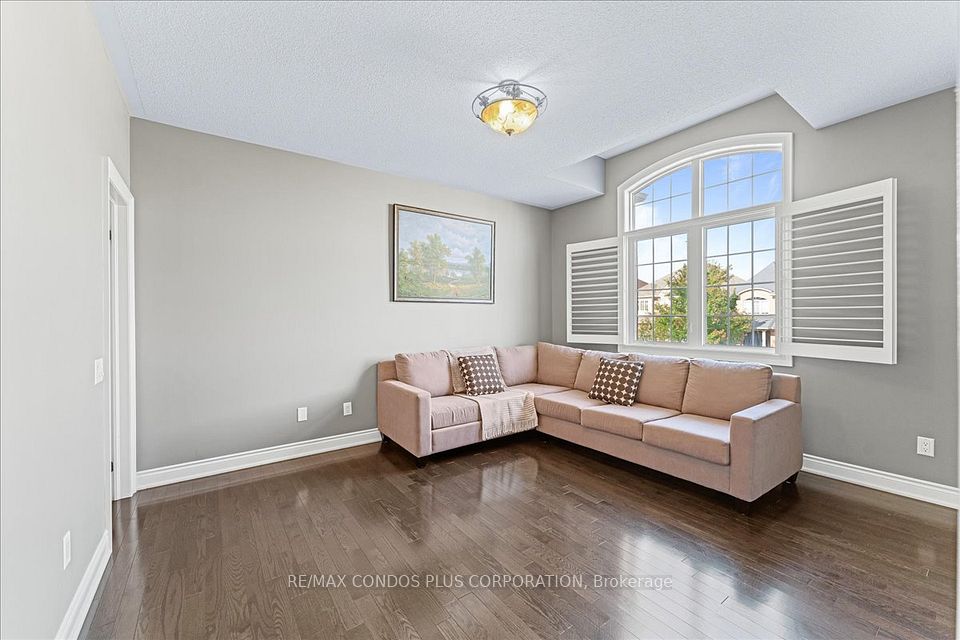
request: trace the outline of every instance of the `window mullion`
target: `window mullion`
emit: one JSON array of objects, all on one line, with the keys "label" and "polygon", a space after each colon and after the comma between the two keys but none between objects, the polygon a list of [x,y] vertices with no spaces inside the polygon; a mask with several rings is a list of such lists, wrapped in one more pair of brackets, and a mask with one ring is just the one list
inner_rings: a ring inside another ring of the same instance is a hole
[{"label": "window mullion", "polygon": [[[701,224],[689,230],[687,239],[688,255],[687,267],[688,271],[688,287],[687,298],[688,302],[687,335],[688,344],[693,347],[700,347],[704,342],[703,319],[703,299],[705,294],[703,261],[705,253],[704,243],[705,234]],[[691,199],[692,219],[697,220],[702,220],[702,182],[701,178],[702,160],[698,159],[692,163],[693,195]]]},{"label": "window mullion", "polygon": [[702,159],[697,159],[691,163],[692,169],[692,187],[691,210],[691,218],[696,219],[701,217],[702,203],[702,182],[701,177],[702,163]]},{"label": "window mullion", "polygon": [[688,237],[688,321],[688,344],[693,347],[701,347],[704,341],[703,320],[703,301],[705,294],[703,262],[705,251],[703,246],[705,234],[702,227],[690,230]]},{"label": "window mullion", "polygon": [[626,326],[623,327],[623,339],[632,344],[637,342],[637,324],[638,320],[637,307],[637,266],[636,239],[630,239],[625,244],[622,254],[627,263],[626,272],[629,276],[626,286],[624,302],[627,306],[625,317],[627,318]]}]

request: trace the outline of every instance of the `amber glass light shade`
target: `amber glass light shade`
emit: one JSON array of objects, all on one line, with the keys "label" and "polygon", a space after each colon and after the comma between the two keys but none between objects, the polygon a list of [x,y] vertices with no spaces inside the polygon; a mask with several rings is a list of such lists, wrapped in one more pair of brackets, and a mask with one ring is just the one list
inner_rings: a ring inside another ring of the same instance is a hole
[{"label": "amber glass light shade", "polygon": [[538,115],[538,108],[533,102],[522,99],[503,99],[491,103],[484,107],[480,115],[480,119],[494,130],[509,136],[523,132],[532,125]]}]

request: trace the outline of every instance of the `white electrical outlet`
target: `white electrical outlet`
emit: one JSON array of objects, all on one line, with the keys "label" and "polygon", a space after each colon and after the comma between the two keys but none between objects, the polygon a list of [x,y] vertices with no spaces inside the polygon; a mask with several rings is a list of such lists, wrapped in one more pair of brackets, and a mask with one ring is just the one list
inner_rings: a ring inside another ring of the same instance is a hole
[{"label": "white electrical outlet", "polygon": [[935,453],[935,439],[926,437],[918,436],[917,439],[917,454],[925,456],[934,457]]},{"label": "white electrical outlet", "polygon": [[352,402],[344,402],[343,405],[343,414],[344,416],[348,416],[352,415]]},{"label": "white electrical outlet", "polygon": [[65,570],[71,562],[71,533],[69,530],[64,534],[62,543],[63,563],[63,569]]},{"label": "white electrical outlet", "polygon": [[94,363],[94,385],[101,383],[104,379],[104,362],[102,358],[97,358]]},{"label": "white electrical outlet", "polygon": [[308,419],[308,407],[299,407],[297,410],[297,418],[298,422],[302,422]]}]

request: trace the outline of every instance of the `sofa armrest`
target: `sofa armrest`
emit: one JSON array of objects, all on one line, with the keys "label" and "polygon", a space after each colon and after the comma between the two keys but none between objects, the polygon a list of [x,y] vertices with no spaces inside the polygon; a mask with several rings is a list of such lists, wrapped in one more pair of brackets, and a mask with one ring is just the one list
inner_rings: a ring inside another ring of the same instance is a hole
[{"label": "sofa armrest", "polygon": [[381,432],[402,447],[417,457],[430,455],[432,448],[430,404],[430,392],[396,380],[386,380],[378,383],[377,402],[378,427]]},{"label": "sofa armrest", "polygon": [[732,415],[730,429],[730,451],[731,459],[730,482],[730,493],[741,500],[752,502],[800,470],[802,466],[802,435],[801,428],[802,414],[800,404],[781,399],[772,399]]}]

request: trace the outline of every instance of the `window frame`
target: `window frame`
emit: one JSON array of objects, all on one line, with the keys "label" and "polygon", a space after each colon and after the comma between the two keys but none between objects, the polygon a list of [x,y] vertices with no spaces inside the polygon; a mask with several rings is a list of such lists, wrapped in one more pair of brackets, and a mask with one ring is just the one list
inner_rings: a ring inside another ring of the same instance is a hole
[{"label": "window frame", "polygon": [[[622,257],[620,276],[621,321],[619,350],[707,357],[731,360],[755,361],[784,366],[793,366],[793,356],[779,352],[779,339],[776,347],[755,347],[706,344],[706,322],[703,316],[706,301],[705,272],[706,229],[772,217],[776,222],[775,266],[777,298],[775,304],[775,315],[778,328],[782,327],[781,256],[781,206],[793,200],[792,181],[793,175],[792,132],[777,132],[744,135],[709,142],[676,153],[645,168],[624,181],[617,189],[618,242]],[[688,276],[687,343],[637,341],[636,240],[674,235],[679,233],[687,234],[687,270]],[[702,215],[704,194],[702,175],[703,161],[717,156],[774,149],[782,153],[782,200],[777,203],[770,203],[709,215]],[[635,230],[630,228],[633,217],[633,192],[688,164],[692,167],[691,218]]]}]

